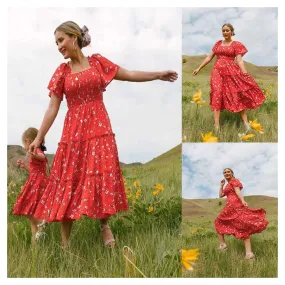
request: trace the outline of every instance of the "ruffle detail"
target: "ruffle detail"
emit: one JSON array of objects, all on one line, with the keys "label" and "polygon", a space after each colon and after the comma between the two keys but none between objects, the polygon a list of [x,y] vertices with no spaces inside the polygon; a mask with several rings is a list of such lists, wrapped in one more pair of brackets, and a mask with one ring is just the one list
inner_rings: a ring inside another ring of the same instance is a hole
[{"label": "ruffle detail", "polygon": [[65,75],[65,69],[67,65],[66,63],[62,63],[56,70],[53,75],[49,83],[48,88],[50,90],[49,94],[50,98],[52,94],[54,94],[62,100],[63,100],[64,87]]},{"label": "ruffle detail", "polygon": [[96,67],[101,78],[101,82],[103,91],[105,91],[107,86],[114,78],[119,69],[119,65],[115,64],[106,58],[99,54],[94,54],[90,57],[90,61],[91,65]]},{"label": "ruffle detail", "polygon": [[243,206],[244,207],[234,209],[228,207],[216,218],[214,223],[217,233],[221,234],[234,235],[238,239],[245,239],[249,238],[251,234],[259,233],[266,229],[268,222],[265,217],[266,217],[266,211],[261,208],[255,209],[251,209],[247,207]]},{"label": "ruffle detail", "polygon": [[35,217],[51,221],[76,220],[85,215],[91,218],[106,218],[122,210],[127,210],[128,206],[121,172],[119,164],[117,148],[114,136],[110,135],[108,136],[95,137],[89,140],[81,141],[70,144],[61,143],[54,158],[52,170],[49,183],[36,210]]},{"label": "ruffle detail", "polygon": [[242,184],[238,179],[234,178],[232,178],[229,183],[233,188],[235,187],[239,187],[241,191],[243,189],[243,185]]},{"label": "ruffle detail", "polygon": [[212,49],[213,52],[216,53],[217,49],[221,43],[222,41],[223,40],[218,40],[220,41],[217,41],[214,45]]},{"label": "ruffle detail", "polygon": [[233,46],[235,53],[236,56],[240,54],[243,56],[248,52],[248,51],[245,46],[241,43],[237,41],[235,41],[231,44],[233,44]]}]

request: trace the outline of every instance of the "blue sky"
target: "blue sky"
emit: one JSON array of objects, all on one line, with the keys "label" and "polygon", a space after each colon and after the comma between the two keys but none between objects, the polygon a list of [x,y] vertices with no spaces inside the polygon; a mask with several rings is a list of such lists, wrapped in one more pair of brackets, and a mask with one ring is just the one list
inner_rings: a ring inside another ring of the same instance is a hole
[{"label": "blue sky", "polygon": [[243,195],[264,195],[277,197],[277,185],[278,181],[277,172],[277,144],[267,143],[249,143],[215,144],[211,143],[207,144],[191,144],[187,143],[183,145],[182,180],[182,197],[188,199],[217,198],[219,189],[220,182],[223,178],[223,170],[228,167],[233,169],[236,178],[240,179],[244,186]]},{"label": "blue sky", "polygon": [[[151,71],[176,70],[181,78],[181,8],[175,8],[10,8],[8,14],[8,97],[8,144],[16,144],[21,145],[21,136],[24,130],[29,127],[39,127],[49,102],[47,86],[56,68],[64,61],[55,44],[54,33],[55,28],[63,22],[69,20],[76,21],[80,26],[87,25],[91,36],[91,46],[84,48],[83,52],[86,56],[95,53],[100,53],[115,63],[127,69]],[[180,78],[174,83],[156,81],[144,83],[134,83],[113,81],[104,93],[104,100],[117,141],[120,161],[127,163],[138,161],[146,162],[176,146],[181,142],[181,80]],[[46,137],[46,143],[49,153],[55,153],[60,138],[67,107],[65,99],[61,106],[58,116]]]},{"label": "blue sky", "polygon": [[241,42],[247,47],[248,52],[244,57],[245,61],[258,65],[277,65],[277,51],[278,41],[277,34],[278,8],[232,8],[228,7],[226,8],[183,8],[183,42],[182,47],[183,55],[199,55],[208,54],[216,41],[223,39],[221,30],[223,23],[231,23],[235,29],[235,35],[233,39]]}]

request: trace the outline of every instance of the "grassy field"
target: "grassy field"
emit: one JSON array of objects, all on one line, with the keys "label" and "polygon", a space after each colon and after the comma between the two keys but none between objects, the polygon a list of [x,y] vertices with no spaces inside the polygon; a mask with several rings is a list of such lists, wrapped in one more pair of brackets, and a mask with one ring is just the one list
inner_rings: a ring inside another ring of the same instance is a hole
[{"label": "grassy field", "polygon": [[[74,223],[71,239],[71,246],[66,250],[61,249],[60,228],[59,223],[51,223],[46,230],[46,238],[40,241],[35,250],[31,246],[31,235],[28,223],[25,218],[12,215],[13,205],[20,190],[20,186],[24,184],[27,174],[13,166],[11,161],[8,166],[8,277],[144,277],[181,277],[181,271],[179,251],[181,247],[180,229],[181,221],[181,144],[166,153],[145,164],[134,167],[126,165],[123,169],[123,175],[126,180],[126,189],[131,207],[130,211],[123,212],[111,219],[111,227],[116,239],[116,246],[113,250],[104,247],[99,229],[98,221],[84,218]],[[123,254],[123,246],[127,246],[135,253],[128,258],[136,265],[137,269],[127,261]],[[165,189],[155,196],[153,192],[157,183],[161,184]],[[134,181],[139,181],[139,185],[134,186]],[[141,197],[137,190],[141,188]]]},{"label": "grassy field", "polygon": [[[215,59],[210,63],[195,76],[192,76],[192,73],[201,63],[206,56],[183,56],[182,101],[182,127],[184,140],[187,142],[202,142],[201,133],[214,132],[214,125],[213,114],[209,105],[210,99],[210,75]],[[254,131],[250,131],[256,136],[250,141],[255,142],[277,142],[278,128],[277,130],[278,104],[278,87],[276,67],[271,67],[257,66],[245,61],[245,65],[248,72],[256,81],[266,94],[267,99],[259,108],[247,111],[248,117],[251,121],[256,119],[262,124],[265,134],[260,134]],[[227,111],[222,111],[220,121],[221,131],[218,135],[218,142],[241,142],[238,133],[245,133],[245,128],[239,114],[234,114]],[[200,88],[202,92],[202,97],[207,103],[203,105],[199,105],[191,103],[192,97]]]},{"label": "grassy field", "polygon": [[256,208],[263,207],[267,212],[267,217],[269,224],[266,230],[259,234],[252,235],[251,239],[252,245],[252,249],[256,256],[254,261],[245,260],[245,253],[243,241],[235,239],[233,236],[224,236],[228,245],[228,249],[222,253],[217,250],[219,243],[213,223],[215,218],[223,208],[225,204],[225,199],[203,199],[183,200],[182,207],[182,214],[183,218],[182,225],[182,248],[189,249],[199,248],[200,253],[192,271],[186,271],[183,277],[224,277],[277,277],[278,251],[278,238],[277,205],[278,203],[276,198],[265,196],[246,196],[245,199],[251,208]]}]

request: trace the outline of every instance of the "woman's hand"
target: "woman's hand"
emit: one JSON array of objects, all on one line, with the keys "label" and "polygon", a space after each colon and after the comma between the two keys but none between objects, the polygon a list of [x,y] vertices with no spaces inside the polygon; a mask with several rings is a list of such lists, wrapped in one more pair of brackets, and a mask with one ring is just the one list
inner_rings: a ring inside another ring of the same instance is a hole
[{"label": "woman's hand", "polygon": [[178,76],[177,72],[169,70],[165,71],[162,71],[160,75],[159,76],[159,80],[173,82],[177,80]]},{"label": "woman's hand", "polygon": [[248,204],[244,201],[241,203],[246,207],[248,207]]},{"label": "woman's hand", "polygon": [[220,185],[222,188],[225,184],[225,179],[223,179],[222,181],[221,179],[221,183]]},{"label": "woman's hand", "polygon": [[36,154],[36,149],[40,146],[41,142],[36,138],[30,145],[29,148],[28,153],[32,155]]},{"label": "woman's hand", "polygon": [[192,74],[194,76],[198,74],[200,70],[199,68],[195,70],[194,70]]},{"label": "woman's hand", "polygon": [[24,168],[25,164],[24,163],[20,158],[18,161],[17,159],[17,166],[22,167],[20,168]]}]

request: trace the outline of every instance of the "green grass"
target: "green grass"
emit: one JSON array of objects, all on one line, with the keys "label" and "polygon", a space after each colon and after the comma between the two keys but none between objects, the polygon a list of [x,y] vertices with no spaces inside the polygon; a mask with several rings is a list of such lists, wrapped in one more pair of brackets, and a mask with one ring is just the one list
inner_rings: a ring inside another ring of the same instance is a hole
[{"label": "green grass", "polygon": [[[213,223],[215,218],[224,206],[224,199],[184,200],[183,203],[182,240],[182,248],[187,249],[200,248],[198,259],[195,263],[193,271],[184,273],[184,277],[209,277],[207,278],[220,277],[222,278],[231,277],[235,278],[240,277],[268,277],[277,277],[278,251],[278,237],[277,230],[278,226],[277,217],[277,199],[264,196],[252,196],[244,198],[252,208],[261,207],[265,208],[267,212],[267,217],[269,224],[266,230],[261,233],[252,235],[251,238],[252,249],[256,256],[254,261],[245,260],[245,251],[243,241],[235,239],[233,236],[226,235],[225,237],[228,247],[227,251],[221,252],[217,250],[219,243]],[[195,210],[193,205],[197,205]]]},{"label": "green grass", "polygon": [[[63,250],[60,245],[60,223],[51,223],[46,230],[46,238],[40,241],[35,250],[31,246],[31,234],[27,218],[15,216],[11,214],[15,200],[26,178],[26,174],[9,165],[8,170],[8,277],[126,277],[126,263],[122,251],[124,246],[130,247],[135,255],[135,264],[146,277],[181,277],[181,270],[179,252],[181,245],[180,233],[181,217],[181,145],[169,152],[144,165],[134,167],[123,168],[123,174],[127,181],[126,188],[130,187],[133,195],[129,200],[130,211],[122,212],[110,220],[111,227],[116,239],[116,246],[113,250],[104,247],[99,229],[99,222],[85,217],[75,222],[72,231],[70,248]],[[135,199],[136,188],[132,185],[135,180],[140,180],[142,195],[140,199]],[[156,183],[162,184],[165,190],[155,197],[152,192]],[[143,277],[136,269],[130,272],[130,277]],[[153,206],[155,210],[149,214],[147,210],[149,206]]]},{"label": "green grass", "polygon": [[[214,126],[213,114],[209,105],[210,99],[210,74],[214,60],[196,76],[192,76],[193,70],[197,68],[204,58],[203,56],[183,56],[186,61],[183,65],[182,86],[182,132],[186,142],[202,142],[201,133],[214,132],[213,126]],[[256,136],[250,141],[255,142],[278,142],[278,130],[277,126],[278,112],[278,91],[277,74],[268,68],[256,66],[246,62],[246,67],[250,75],[252,75],[262,89],[267,89],[271,84],[270,94],[262,106],[256,109],[247,111],[248,119],[253,120],[257,119],[263,127],[265,134],[260,134],[254,131],[250,131]],[[238,133],[245,133],[245,128],[239,114],[234,114],[227,111],[222,111],[220,121],[221,131],[218,135],[218,142],[240,142],[240,138],[238,137]],[[208,104],[198,106],[192,103],[192,96],[201,88],[203,98]]]}]

